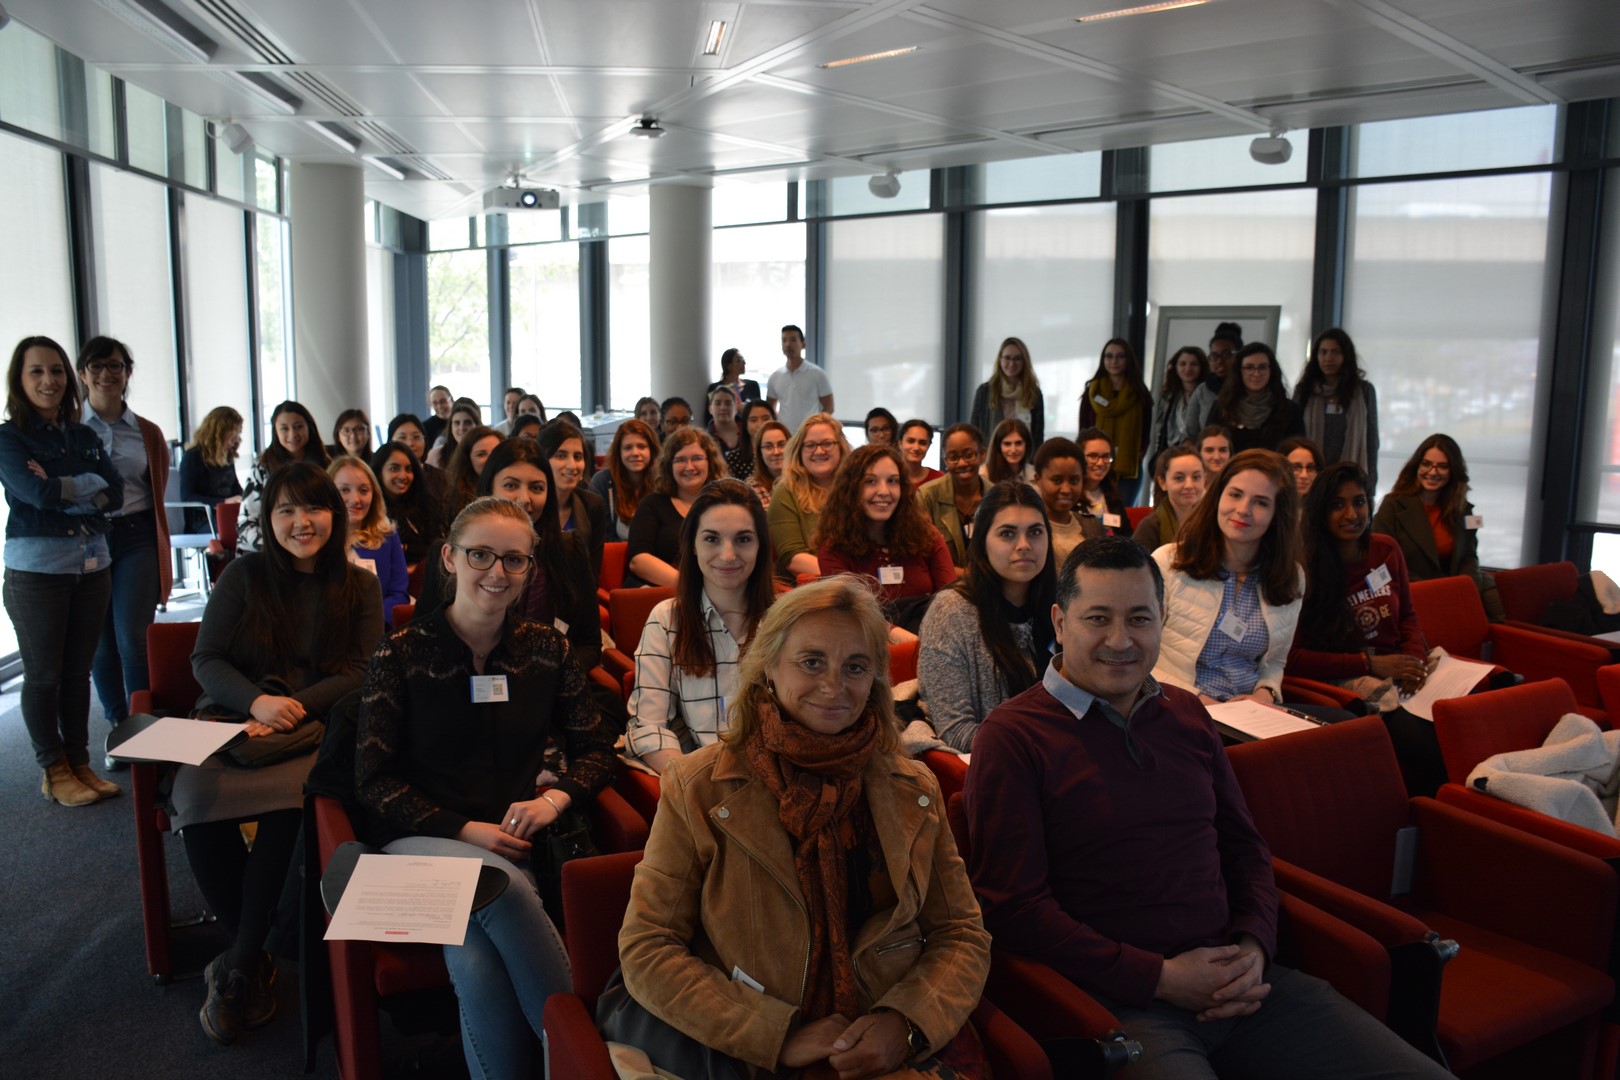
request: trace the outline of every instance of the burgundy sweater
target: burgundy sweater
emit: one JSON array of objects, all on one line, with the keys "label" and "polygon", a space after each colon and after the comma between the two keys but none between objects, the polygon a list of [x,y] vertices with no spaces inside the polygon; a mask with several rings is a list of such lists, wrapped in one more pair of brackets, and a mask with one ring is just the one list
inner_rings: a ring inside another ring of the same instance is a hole
[{"label": "burgundy sweater", "polygon": [[881,566],[897,565],[904,571],[901,584],[880,586],[883,601],[892,601],[901,597],[931,594],[954,583],[958,576],[946,542],[938,530],[930,526],[933,548],[925,555],[896,560],[885,547],[876,549],[863,558],[857,558],[827,546],[819,547],[817,554],[821,575],[825,577],[846,572],[878,578]]},{"label": "burgundy sweater", "polygon": [[1241,933],[1253,934],[1270,957],[1276,949],[1278,899],[1268,849],[1255,829],[1212,722],[1194,695],[1171,686],[1139,706],[1122,730],[1093,702],[1080,720],[1041,683],[996,708],[979,729],[963,795],[971,845],[970,874],[996,945],[1046,962],[1082,988],[1134,1007],[1151,1004],[1164,959],[1195,948],[1231,944]]},{"label": "burgundy sweater", "polygon": [[[1303,623],[1297,632],[1286,665],[1286,674],[1333,682],[1370,674],[1362,650],[1370,648],[1376,654],[1404,653],[1419,657],[1427,656],[1427,646],[1411,599],[1409,580],[1404,556],[1397,542],[1387,535],[1372,533],[1366,559],[1346,566],[1344,594],[1351,607],[1352,620],[1361,630],[1361,641],[1322,641],[1311,639]],[[1369,587],[1367,577],[1381,567],[1387,567],[1391,580],[1375,589]]]}]

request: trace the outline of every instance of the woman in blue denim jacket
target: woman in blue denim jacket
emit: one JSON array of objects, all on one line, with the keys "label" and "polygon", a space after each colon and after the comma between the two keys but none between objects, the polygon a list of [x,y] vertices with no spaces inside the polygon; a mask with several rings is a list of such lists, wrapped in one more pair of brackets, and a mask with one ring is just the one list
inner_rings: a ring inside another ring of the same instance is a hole
[{"label": "woman in blue denim jacket", "polygon": [[15,347],[7,373],[6,421],[0,425],[0,478],[8,506],[2,599],[15,628],[24,669],[21,707],[37,760],[44,771],[41,787],[44,797],[67,806],[84,805],[119,793],[120,788],[96,775],[89,766],[88,723],[91,666],[102,630],[111,587],[107,513],[122,506],[122,483],[97,434],[78,421],[80,404],[69,358],[60,345],[47,337],[28,337]]}]

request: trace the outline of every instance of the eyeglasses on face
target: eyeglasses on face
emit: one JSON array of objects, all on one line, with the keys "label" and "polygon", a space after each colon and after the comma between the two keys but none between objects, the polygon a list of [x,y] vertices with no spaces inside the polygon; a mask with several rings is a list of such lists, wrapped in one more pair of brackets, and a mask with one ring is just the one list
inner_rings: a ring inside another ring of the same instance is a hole
[{"label": "eyeglasses on face", "polygon": [[981,457],[980,451],[975,449],[946,453],[943,460],[948,464],[963,464],[975,462]]},{"label": "eyeglasses on face", "polygon": [[832,451],[838,445],[836,440],[822,440],[820,441],[807,441],[802,444],[804,451],[808,453],[814,454]]},{"label": "eyeglasses on face", "polygon": [[1087,453],[1085,456],[1086,461],[1095,464],[1103,464],[1110,463],[1115,460],[1115,455],[1111,453]]},{"label": "eyeglasses on face", "polygon": [[1440,474],[1446,474],[1450,472],[1450,468],[1449,463],[1437,463],[1426,461],[1421,461],[1418,465],[1418,472],[1422,473],[1426,472]]},{"label": "eyeglasses on face", "polygon": [[463,553],[472,569],[479,571],[486,571],[492,568],[498,558],[506,573],[515,576],[526,574],[533,561],[532,556],[523,554],[510,554],[498,555],[494,551],[484,548],[451,545],[453,549]]},{"label": "eyeglasses on face", "polygon": [[100,361],[94,361],[86,365],[86,370],[92,375],[98,376],[103,374],[122,375],[126,370],[126,365],[121,361],[104,362]]}]

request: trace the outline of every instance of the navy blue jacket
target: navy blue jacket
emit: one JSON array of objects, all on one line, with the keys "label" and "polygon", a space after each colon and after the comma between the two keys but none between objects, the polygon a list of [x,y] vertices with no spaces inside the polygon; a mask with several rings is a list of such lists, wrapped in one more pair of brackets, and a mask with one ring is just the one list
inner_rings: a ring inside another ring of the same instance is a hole
[{"label": "navy blue jacket", "polygon": [[[122,506],[123,482],[96,432],[76,421],[60,426],[38,421],[27,432],[13,419],[0,425],[0,482],[4,487],[8,511],[6,537],[90,535],[107,531],[107,513]],[[73,478],[89,474],[100,475],[108,484],[89,504],[73,504]],[[46,474],[44,480],[30,472],[28,461],[36,461]]]}]

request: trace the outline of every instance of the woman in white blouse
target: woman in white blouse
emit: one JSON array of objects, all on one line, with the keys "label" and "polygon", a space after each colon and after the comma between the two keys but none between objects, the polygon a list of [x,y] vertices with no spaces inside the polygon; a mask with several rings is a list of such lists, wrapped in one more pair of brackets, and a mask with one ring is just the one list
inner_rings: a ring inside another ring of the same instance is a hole
[{"label": "woman in white blouse", "polygon": [[717,741],[727,728],[726,710],[736,691],[738,656],[775,596],[765,511],[751,487],[741,480],[726,478],[709,482],[694,499],[682,527],[676,595],[652,608],[635,655],[636,679],[628,704],[630,719],[625,736],[626,753],[660,774],[677,757]]}]

